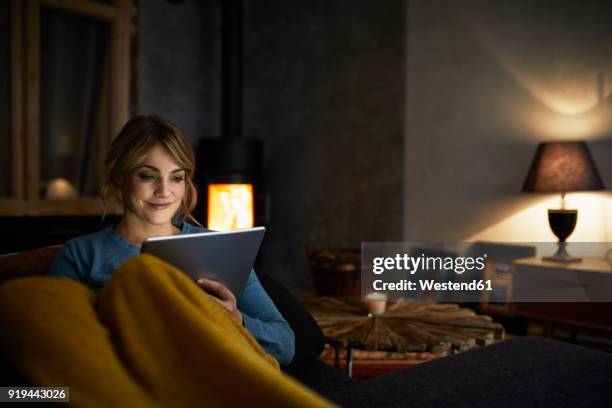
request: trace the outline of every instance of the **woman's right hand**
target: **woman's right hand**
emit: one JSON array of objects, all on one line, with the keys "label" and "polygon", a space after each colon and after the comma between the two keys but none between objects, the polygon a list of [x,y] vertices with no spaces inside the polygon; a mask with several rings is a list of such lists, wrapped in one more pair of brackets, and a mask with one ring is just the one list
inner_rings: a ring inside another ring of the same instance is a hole
[{"label": "woman's right hand", "polygon": [[212,279],[204,278],[200,278],[195,281],[200,287],[217,301],[241,324],[243,324],[243,316],[237,306],[237,300],[231,291],[225,286],[222,283]]}]

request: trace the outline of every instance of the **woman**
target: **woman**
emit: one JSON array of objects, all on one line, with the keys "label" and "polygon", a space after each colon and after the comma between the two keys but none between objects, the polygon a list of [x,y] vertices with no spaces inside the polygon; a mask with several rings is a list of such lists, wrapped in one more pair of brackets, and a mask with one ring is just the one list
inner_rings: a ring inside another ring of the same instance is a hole
[{"label": "woman", "polygon": [[[123,205],[123,215],[120,221],[97,232],[67,241],[51,266],[49,275],[69,278],[82,282],[95,291],[102,289],[112,276],[114,271],[128,259],[139,254],[142,241],[149,237],[195,233],[205,231],[193,217],[191,213],[196,204],[197,194],[191,179],[194,173],[195,161],[193,150],[176,126],[165,119],[155,116],[136,116],[127,123],[112,143],[105,162],[106,178],[102,191],[102,197],[105,203],[112,197]],[[282,365],[290,364],[294,354],[294,333],[262,287],[255,274],[251,272],[246,288],[239,300],[223,285],[210,279],[201,279],[196,282],[203,290],[210,294],[240,323],[244,326],[266,351]]]}]

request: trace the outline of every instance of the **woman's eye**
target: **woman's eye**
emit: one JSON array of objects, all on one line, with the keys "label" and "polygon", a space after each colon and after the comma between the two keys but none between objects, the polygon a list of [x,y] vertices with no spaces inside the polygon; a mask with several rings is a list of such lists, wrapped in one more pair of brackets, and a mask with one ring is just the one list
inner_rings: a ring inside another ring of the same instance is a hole
[{"label": "woman's eye", "polygon": [[176,177],[172,177],[172,181],[179,183],[179,182],[183,181],[184,178],[180,176],[174,176]]},{"label": "woman's eye", "polygon": [[142,180],[147,181],[154,180],[155,178],[156,177],[148,174],[139,174],[139,178]]}]

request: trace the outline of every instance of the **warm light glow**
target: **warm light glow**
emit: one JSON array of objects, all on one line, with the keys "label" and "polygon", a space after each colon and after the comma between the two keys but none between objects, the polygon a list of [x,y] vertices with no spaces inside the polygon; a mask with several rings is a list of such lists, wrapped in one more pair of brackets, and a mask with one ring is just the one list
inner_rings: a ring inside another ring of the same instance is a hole
[{"label": "warm light glow", "polygon": [[78,195],[76,188],[67,180],[63,178],[53,178],[49,183],[46,190],[46,199],[58,200],[76,198]]},{"label": "warm light glow", "polygon": [[578,46],[576,42],[567,43],[566,32],[558,27],[541,31],[536,29],[532,32],[539,38],[537,46],[525,42],[516,37],[516,27],[510,22],[501,22],[483,12],[464,8],[457,11],[474,38],[508,78],[514,81],[521,93],[509,93],[502,106],[523,134],[536,140],[591,140],[609,132],[612,122],[612,107],[609,102],[612,91],[612,68],[599,62],[599,53],[605,50],[603,44],[590,44],[586,47]]},{"label": "warm light glow", "polygon": [[605,101],[610,92],[608,88],[599,89],[598,74],[595,68],[589,69],[582,67],[565,67],[561,69],[551,67],[551,71],[544,70],[540,67],[534,67],[530,70],[528,66],[519,62],[517,57],[497,50],[495,54],[500,65],[534,100],[539,102],[539,106],[535,105],[529,105],[525,109],[519,110],[517,119],[521,121],[540,138],[547,137],[557,139],[579,139],[588,140],[608,131],[612,123],[610,116],[610,105]]},{"label": "warm light glow", "polygon": [[[511,215],[499,222],[465,239],[468,243],[479,240],[484,241],[511,242],[557,242],[556,238],[550,229],[548,222],[547,209],[560,208],[560,195],[550,194],[550,198]],[[612,198],[610,194],[602,193],[567,193],[566,198],[566,208],[573,208],[578,209],[578,217],[576,227],[572,235],[568,238],[568,242],[610,242],[612,238]]]},{"label": "warm light glow", "polygon": [[236,229],[253,227],[253,186],[250,184],[210,184],[208,187],[208,228],[217,231],[223,231]]},{"label": "warm light glow", "polygon": [[554,70],[545,74],[532,72],[519,64],[513,64],[508,58],[508,68],[517,82],[523,86],[533,97],[553,111],[565,115],[577,115],[585,113],[595,108],[600,102],[597,85],[597,73],[592,70],[575,71],[568,67],[561,70]]},{"label": "warm light glow", "polygon": [[526,122],[535,133],[556,140],[589,140],[607,133],[612,125],[612,119],[609,110],[604,106],[599,106],[590,111],[581,114],[571,115],[565,115],[551,111],[539,110],[524,113],[524,118]]},{"label": "warm light glow", "polygon": [[555,49],[535,53],[533,49],[523,47],[509,34],[496,31],[500,27],[487,27],[477,24],[471,28],[475,30],[475,37],[501,68],[535,99],[554,112],[566,115],[576,115],[590,111],[600,104],[612,91],[611,82],[607,79],[608,71],[600,66],[589,61],[576,61],[575,56],[567,55],[560,58],[546,58],[555,52]]}]

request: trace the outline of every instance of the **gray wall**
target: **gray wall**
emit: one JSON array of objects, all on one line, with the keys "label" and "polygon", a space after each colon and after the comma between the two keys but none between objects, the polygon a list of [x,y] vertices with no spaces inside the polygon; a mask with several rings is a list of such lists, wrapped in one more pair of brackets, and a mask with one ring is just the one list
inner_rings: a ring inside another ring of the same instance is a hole
[{"label": "gray wall", "polygon": [[[546,140],[587,139],[606,183],[612,186],[612,108],[610,102],[612,67],[612,13],[606,1],[567,1],[401,0],[315,1],[245,0],[244,135],[261,138],[265,144],[265,175],[271,203],[271,220],[263,254],[263,268],[295,288],[308,288],[311,284],[304,257],[305,246],[358,246],[361,241],[426,240],[463,240],[537,203],[541,199],[519,193],[537,142]],[[194,144],[200,137],[219,135],[219,23],[217,2],[188,0],[175,5],[163,0],[149,0],[141,2],[140,111],[168,116],[178,124]],[[544,213],[536,227],[519,219],[520,229],[547,228]]]},{"label": "gray wall", "polygon": [[304,255],[305,247],[359,247],[361,241],[401,240],[402,226],[403,124],[404,83],[404,1],[301,0],[289,1],[246,1],[245,20],[245,134],[264,140],[266,155],[265,175],[271,200],[271,217],[264,254],[264,265],[269,272],[293,287],[306,288],[311,284]]},{"label": "gray wall", "polygon": [[[406,112],[406,156],[404,236],[406,240],[464,240],[532,205],[543,198],[520,194],[521,188],[538,141],[583,139],[590,140],[590,146],[607,185],[612,185],[612,120],[610,93],[612,89],[612,25],[612,8],[604,1],[497,1],[414,0],[408,2],[407,21]],[[531,236],[528,229],[536,227],[527,223],[524,235],[508,234],[503,240],[513,240]],[[543,212],[539,228],[546,228],[546,216]]]},{"label": "gray wall", "polygon": [[194,144],[202,137],[215,137],[219,135],[220,118],[219,91],[220,93],[218,48],[219,28],[219,18],[216,0],[192,0],[173,4],[166,0],[140,0],[139,65],[138,95],[139,113],[161,115],[175,122],[189,140]]},{"label": "gray wall", "polygon": [[[271,216],[263,252],[263,269],[295,288],[311,288],[310,275],[306,268],[305,247],[358,247],[364,240],[401,240],[402,210],[404,82],[404,0],[378,2],[369,0],[299,1],[246,0],[244,18],[244,136],[262,138],[265,148],[265,177],[271,205]],[[176,122],[193,144],[201,137],[218,136],[220,116],[219,25],[217,1],[184,1],[175,5],[163,0],[141,1],[140,75],[139,84],[140,112],[161,114]]]}]

